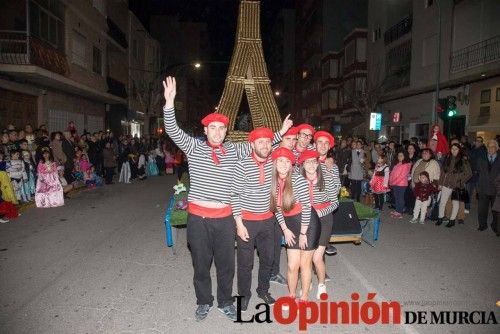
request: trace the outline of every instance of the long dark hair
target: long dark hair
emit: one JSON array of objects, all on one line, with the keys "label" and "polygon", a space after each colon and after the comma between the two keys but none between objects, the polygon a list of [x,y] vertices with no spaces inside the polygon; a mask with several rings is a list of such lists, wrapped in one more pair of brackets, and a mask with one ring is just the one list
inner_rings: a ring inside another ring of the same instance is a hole
[{"label": "long dark hair", "polygon": [[[292,175],[293,165],[289,171],[285,180],[285,185],[283,190],[281,208],[283,212],[287,212],[291,210],[295,204],[295,200],[293,192]],[[270,204],[270,212],[276,212],[277,208],[277,195],[280,177],[276,167],[276,161],[274,161],[273,164],[272,172]]]},{"label": "long dark hair", "polygon": [[[463,151],[460,145],[456,143],[455,143],[450,146],[450,151],[448,155],[447,155],[443,164],[443,169],[445,173],[458,173],[463,171],[464,164],[464,160]],[[451,148],[455,147],[454,146],[458,148],[458,153],[456,157],[454,158],[451,152]],[[454,159],[454,163],[453,170],[451,170],[451,160]]]},{"label": "long dark hair", "polygon": [[404,149],[399,149],[394,155],[392,165],[393,166],[397,165],[399,163],[398,156],[400,153],[404,155],[404,158],[402,162],[403,164],[405,163],[409,163],[410,161],[408,152]]},{"label": "long dark hair", "polygon": [[[322,192],[325,190],[325,183],[321,165],[321,163],[317,163],[317,169],[316,167],[317,181],[316,185],[321,193]],[[300,173],[307,181],[307,174],[304,167],[304,164],[301,164],[300,167]]]}]

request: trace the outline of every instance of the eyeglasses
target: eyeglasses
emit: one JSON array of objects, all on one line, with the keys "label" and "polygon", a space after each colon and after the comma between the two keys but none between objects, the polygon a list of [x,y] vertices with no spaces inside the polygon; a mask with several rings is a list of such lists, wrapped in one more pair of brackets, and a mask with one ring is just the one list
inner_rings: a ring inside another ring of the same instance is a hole
[{"label": "eyeglasses", "polygon": [[314,137],[310,134],[300,133],[299,133],[299,137],[311,139]]}]

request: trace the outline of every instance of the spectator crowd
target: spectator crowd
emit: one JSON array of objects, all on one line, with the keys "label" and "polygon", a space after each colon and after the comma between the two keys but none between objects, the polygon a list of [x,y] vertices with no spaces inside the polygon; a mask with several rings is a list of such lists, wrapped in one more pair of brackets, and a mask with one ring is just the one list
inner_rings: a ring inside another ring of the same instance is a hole
[{"label": "spectator crowd", "polygon": [[498,221],[500,217],[500,155],[498,142],[499,136],[486,142],[479,136],[472,143],[466,135],[459,138],[452,137],[449,142],[437,125],[432,128],[430,137],[425,139],[413,138],[400,142],[390,141],[386,143],[372,142],[368,144],[359,138],[349,137],[340,141],[340,145],[334,149],[333,155],[341,173],[342,184],[349,192],[351,198],[357,201],[362,201],[380,210],[386,205],[392,209],[390,216],[395,219],[403,219],[405,214],[409,215],[408,220],[412,223],[425,223],[426,219],[435,221],[436,226],[444,225],[449,228],[464,222],[465,215],[469,214],[472,202],[477,201],[477,219],[479,232],[488,229],[488,218],[491,212],[491,229],[499,237]]},{"label": "spectator crowd", "polygon": [[122,134],[117,139],[111,131],[101,131],[90,133],[84,130],[81,134],[73,122],[69,122],[67,129],[49,133],[45,124],[36,129],[28,124],[22,129],[17,129],[11,124],[1,131],[0,154],[0,222],[5,223],[18,216],[17,205],[33,202],[40,208],[62,206],[72,190],[85,187],[90,188],[99,187],[105,184],[112,184],[116,173],[119,182],[130,183],[136,180],[143,180],[150,176],[178,173],[180,176],[187,167],[187,163],[183,153],[167,140],[155,138],[140,138]]}]

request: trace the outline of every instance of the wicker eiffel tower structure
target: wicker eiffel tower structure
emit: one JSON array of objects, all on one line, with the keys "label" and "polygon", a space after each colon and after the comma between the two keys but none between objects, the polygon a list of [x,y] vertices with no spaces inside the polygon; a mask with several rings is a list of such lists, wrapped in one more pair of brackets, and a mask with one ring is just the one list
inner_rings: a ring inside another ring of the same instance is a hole
[{"label": "wicker eiffel tower structure", "polygon": [[268,127],[277,131],[281,125],[281,117],[271,88],[263,52],[260,29],[260,1],[241,0],[239,10],[236,40],[228,73],[226,78],[224,90],[218,106],[218,112],[226,115],[230,119],[228,139],[235,141],[243,141],[247,139],[247,133],[242,131],[235,131],[234,128],[244,90],[247,98],[254,128],[261,127]]}]

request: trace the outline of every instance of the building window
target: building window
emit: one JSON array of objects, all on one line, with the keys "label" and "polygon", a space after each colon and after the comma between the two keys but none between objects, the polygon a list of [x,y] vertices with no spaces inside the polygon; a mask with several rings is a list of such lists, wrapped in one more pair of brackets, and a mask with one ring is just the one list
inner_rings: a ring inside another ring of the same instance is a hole
[{"label": "building window", "polygon": [[323,91],[322,94],[322,110],[327,110],[328,108],[329,100],[328,102],[329,96],[329,92],[327,91]]},{"label": "building window", "polygon": [[386,90],[396,89],[410,85],[411,59],[411,39],[389,50],[386,55],[386,85],[385,83]]},{"label": "building window", "polygon": [[338,60],[336,59],[330,59],[330,78],[338,78]]},{"label": "building window", "polygon": [[496,101],[500,101],[500,87],[496,89]]},{"label": "building window", "polygon": [[86,38],[82,35],[79,33],[75,31],[73,31],[72,48],[72,62],[83,67],[87,67],[86,52]]},{"label": "building window", "polygon": [[380,40],[381,34],[381,29],[382,28],[379,27],[375,28],[372,32],[372,42],[374,42],[378,40],[379,38]]},{"label": "building window", "polygon": [[328,97],[329,95],[328,101],[328,105],[329,109],[336,109],[338,105],[338,90],[334,89],[332,89],[327,92],[329,92]]},{"label": "building window", "polygon": [[303,70],[302,75],[302,79],[306,79],[308,75],[308,71],[307,70]]},{"label": "building window", "polygon": [[356,39],[356,60],[359,62],[366,62],[366,42],[367,42],[365,38],[360,38]]},{"label": "building window", "polygon": [[349,42],[345,48],[345,53],[344,57],[345,61],[345,66],[347,67],[355,62],[355,51],[356,53],[355,46],[355,40],[354,40],[350,42]]},{"label": "building window", "polygon": [[491,90],[489,89],[487,90],[482,90],[481,93],[480,102],[481,104],[485,103],[489,103],[491,98]]},{"label": "building window", "polygon": [[424,7],[427,8],[432,6],[433,4],[433,0],[424,0]]},{"label": "building window", "polygon": [[329,77],[329,62],[327,61],[322,64],[322,79],[328,79]]},{"label": "building window", "polygon": [[101,75],[102,75],[102,53],[100,49],[94,46],[93,49],[93,72],[98,74]]},{"label": "building window", "polygon": [[478,125],[483,124],[487,124],[490,120],[490,106],[481,106],[479,112],[479,116],[476,121]]},{"label": "building window", "polygon": [[64,14],[63,16],[64,9],[63,5],[58,1],[52,0],[54,1],[38,1],[43,5],[39,5],[37,2],[31,1],[30,4],[30,33],[34,36],[43,40],[57,49],[63,51],[64,49]]}]

